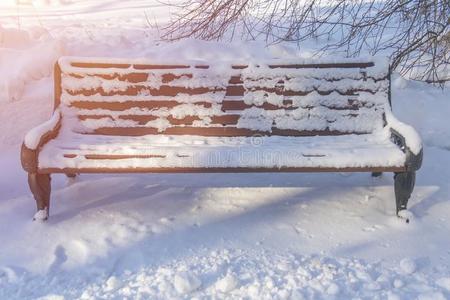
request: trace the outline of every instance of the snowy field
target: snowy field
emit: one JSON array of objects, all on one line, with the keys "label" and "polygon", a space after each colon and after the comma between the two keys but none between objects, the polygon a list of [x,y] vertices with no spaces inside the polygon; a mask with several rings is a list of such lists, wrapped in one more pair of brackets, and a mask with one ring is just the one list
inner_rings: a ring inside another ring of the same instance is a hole
[{"label": "snowy field", "polygon": [[166,19],[170,12],[155,1],[22,0],[20,6],[14,5],[15,1],[0,1],[0,299],[242,299],[450,299],[450,122],[450,91],[394,76],[393,83],[393,111],[399,119],[414,126],[421,135],[424,143],[424,163],[417,175],[416,187],[408,205],[414,217],[409,225],[396,218],[392,174],[385,174],[380,178],[371,178],[369,174],[206,174],[82,175],[75,180],[59,175],[53,176],[51,217],[47,223],[31,222],[35,207],[19,157],[21,144],[27,131],[50,117],[52,108],[52,69],[54,61],[61,55],[126,57],[205,59],[225,58],[236,59],[308,57],[313,51],[310,44],[300,51],[287,44],[264,47],[263,42],[216,43],[191,40],[168,44],[158,40],[159,27],[154,25]]}]

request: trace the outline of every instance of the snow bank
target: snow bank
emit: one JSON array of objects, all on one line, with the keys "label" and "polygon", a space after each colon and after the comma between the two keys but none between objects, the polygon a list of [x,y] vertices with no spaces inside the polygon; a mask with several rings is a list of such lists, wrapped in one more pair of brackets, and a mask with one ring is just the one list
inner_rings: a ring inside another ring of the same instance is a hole
[{"label": "snow bank", "polygon": [[[135,272],[126,271],[116,275],[99,274],[94,271],[85,271],[75,276],[62,272],[45,277],[31,278],[29,274],[24,274],[16,282],[0,284],[0,296],[9,294],[20,285],[20,296],[27,298],[41,297],[95,299],[127,298],[138,299],[277,299],[425,299],[433,295],[432,299],[445,299],[448,291],[448,278],[443,278],[435,282],[420,271],[414,277],[395,268],[382,268],[380,264],[371,264],[359,259],[337,258],[318,255],[304,255],[281,253],[274,253],[270,251],[251,251],[222,249],[217,251],[202,251],[200,255],[189,256],[172,260],[158,266],[141,268]],[[209,283],[202,285],[202,280]],[[33,288],[40,285],[38,290]]]},{"label": "snow bank", "polygon": [[33,42],[30,35],[29,31],[12,28],[4,28],[0,23],[0,48],[6,48],[23,49],[32,46]]},{"label": "snow bank", "polygon": [[14,41],[7,42],[11,48],[0,48],[0,101],[14,101],[20,99],[24,91],[25,85],[32,81],[47,77],[52,74],[53,66],[56,61],[64,52],[64,47],[61,41],[48,38],[40,41],[30,41],[27,45],[26,49],[20,49],[20,42]]}]

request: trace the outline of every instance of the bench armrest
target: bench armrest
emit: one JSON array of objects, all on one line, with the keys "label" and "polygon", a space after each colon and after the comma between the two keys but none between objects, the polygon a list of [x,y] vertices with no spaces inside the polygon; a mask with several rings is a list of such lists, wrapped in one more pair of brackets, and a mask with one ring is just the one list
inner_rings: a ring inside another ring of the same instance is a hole
[{"label": "bench armrest", "polygon": [[421,139],[418,133],[413,127],[406,124],[400,121],[394,116],[389,107],[385,111],[386,121],[391,134],[391,139],[395,144],[399,146],[402,151],[406,154],[406,164],[407,171],[416,171],[421,167],[423,155],[423,149]]},{"label": "bench armrest", "polygon": [[61,114],[58,108],[53,113],[52,117],[47,121],[35,127],[28,132],[25,137],[22,145],[21,154],[21,160],[22,166],[25,171],[33,173],[37,172],[38,162],[38,152],[41,147],[49,141],[57,136],[61,125]]}]

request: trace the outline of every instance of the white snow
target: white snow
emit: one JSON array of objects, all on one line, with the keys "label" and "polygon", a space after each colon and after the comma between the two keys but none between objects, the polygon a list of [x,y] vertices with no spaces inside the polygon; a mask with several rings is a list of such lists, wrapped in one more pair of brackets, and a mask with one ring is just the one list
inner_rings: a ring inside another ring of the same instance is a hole
[{"label": "white snow", "polygon": [[[104,136],[74,133],[62,127],[60,138],[51,141],[45,145],[39,155],[39,168],[105,168],[112,167],[117,168],[184,167],[188,168],[205,167],[209,168],[220,167],[268,167],[346,167],[385,166],[400,167],[404,164],[405,156],[403,152],[389,140],[389,136],[383,133],[359,135],[301,137],[303,138],[274,136],[261,138],[261,144],[256,148],[253,143],[253,137],[208,137],[179,135],[175,136],[165,135],[149,135],[138,137]],[[135,155],[140,156],[149,155],[154,156],[149,158],[128,158],[115,160],[86,158],[85,155],[98,155]]]},{"label": "white snow", "polygon": [[[301,53],[291,44],[264,46],[264,42],[206,42],[189,39],[175,43],[160,42],[157,27],[150,26],[154,20],[163,21],[170,12],[159,3],[146,0],[122,1],[19,1],[1,1],[0,6],[0,70],[0,299],[331,299],[450,299],[450,257],[448,243],[450,228],[450,129],[447,118],[450,112],[449,91],[393,75],[392,105],[395,117],[415,128],[422,138],[425,156],[422,169],[418,171],[416,186],[408,207],[414,219],[408,224],[396,217],[392,173],[375,179],[364,173],[298,174],[294,173],[260,174],[83,174],[69,181],[62,175],[52,175],[51,217],[47,222],[32,222],[35,207],[19,157],[21,142],[30,129],[51,119],[53,104],[51,67],[60,55],[125,57],[158,61],[171,60],[199,62],[221,59],[246,63],[270,61],[276,58],[294,61],[309,60],[308,55],[315,53],[315,41],[303,44]],[[140,153],[146,139],[136,139],[132,147],[125,148],[108,139],[98,150]],[[174,145],[180,153],[212,141],[167,138],[160,143]],[[325,106],[335,103],[346,105],[347,98],[333,93],[320,99],[312,92],[305,100]],[[384,109],[383,97],[361,93],[355,101],[357,105]],[[414,131],[393,121],[392,126],[406,135],[408,147],[413,151],[420,149],[420,141]],[[273,143],[259,136],[248,140],[237,139],[233,147],[241,143],[263,149]],[[178,94],[187,106],[178,112],[180,117],[194,112],[190,105],[202,99]],[[148,96],[117,97],[114,101],[159,99]],[[376,159],[393,161],[399,158],[388,151]],[[381,79],[386,68],[380,68],[367,75]],[[359,147],[355,153],[348,153],[348,160],[362,159]],[[65,94],[62,103],[86,99]],[[87,153],[91,146],[87,140],[77,153]],[[216,93],[210,101],[221,102],[225,95]],[[303,111],[298,109],[292,117],[300,119]],[[315,72],[301,76],[315,80]],[[40,135],[36,132],[31,140],[34,145]],[[351,78],[358,79],[363,75],[356,71]],[[384,140],[389,132],[377,131]],[[168,112],[158,111],[155,115],[166,116]],[[211,147],[222,147],[217,139]],[[258,116],[258,112],[249,111],[248,116]],[[109,101],[107,96],[93,100]],[[205,107],[204,116],[211,114]],[[327,59],[339,61],[339,56]]]},{"label": "white snow", "polygon": [[38,126],[37,126],[32,129],[25,135],[24,142],[27,148],[34,150],[38,147],[40,142],[43,135],[50,131],[54,130],[57,125],[59,121],[61,116],[60,111],[59,109],[56,109],[53,113],[52,117],[47,121],[46,121]]},{"label": "white snow", "polygon": [[450,291],[450,277],[442,277],[444,278],[440,278],[436,281],[437,285],[449,291]]},{"label": "white snow", "polygon": [[395,130],[399,133],[405,138],[406,146],[411,150],[413,154],[418,154],[422,148],[422,144],[421,139],[417,132],[413,127],[402,122],[396,119],[393,114],[388,110],[390,109],[385,109],[386,114],[386,119],[390,127]]},{"label": "white snow", "polygon": [[46,209],[41,209],[36,212],[33,217],[33,220],[38,221],[42,221],[47,220],[48,216],[48,210]]},{"label": "white snow", "polygon": [[400,268],[403,273],[408,275],[413,273],[415,272],[417,267],[415,262],[411,259],[409,258],[405,258],[400,261]]},{"label": "white snow", "polygon": [[234,274],[230,273],[228,273],[222,278],[218,280],[215,284],[216,289],[221,292],[224,293],[228,293],[237,288],[239,284],[239,281]]},{"label": "white snow", "polygon": [[[6,31],[0,27],[0,102],[5,101],[15,101],[20,99],[23,95],[26,83],[48,77],[52,74],[53,66],[56,59],[64,53],[64,49],[63,44],[60,40],[56,40],[47,35],[36,40],[29,40],[25,45],[17,40],[12,41],[7,37],[13,36],[19,39],[23,31],[15,30],[7,36],[2,36]],[[39,60],[39,64],[35,63]]]},{"label": "white snow", "polygon": [[182,272],[180,273],[175,275],[174,280],[174,285],[175,289],[179,294],[183,294],[190,293],[197,289],[201,286],[201,280],[195,276],[186,272]]}]

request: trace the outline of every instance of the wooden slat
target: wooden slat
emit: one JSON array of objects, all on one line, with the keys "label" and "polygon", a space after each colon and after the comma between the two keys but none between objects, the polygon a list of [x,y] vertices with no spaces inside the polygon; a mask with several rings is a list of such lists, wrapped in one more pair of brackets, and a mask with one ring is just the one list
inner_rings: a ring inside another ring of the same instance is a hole
[{"label": "wooden slat", "polygon": [[[247,109],[253,107],[262,108],[266,110],[276,110],[280,109],[291,110],[298,109],[298,106],[293,106],[293,100],[287,99],[282,101],[284,105],[280,106],[265,102],[263,105],[255,105],[247,104],[242,100],[224,100],[222,103],[222,111],[237,111]],[[363,103],[357,102],[353,100],[348,100],[349,104],[344,106],[322,105],[317,105],[320,106],[325,107],[332,110],[357,110],[365,104]],[[311,109],[317,106],[301,106],[305,109]]]},{"label": "wooden slat", "polygon": [[164,74],[161,76],[163,84],[164,83],[168,83],[176,79],[181,79],[179,78],[185,77],[191,79],[193,78],[193,75],[188,73],[183,74],[179,75],[172,74],[170,73],[166,73],[168,74]]},{"label": "wooden slat", "polygon": [[95,63],[77,62],[71,62],[71,66],[81,68],[120,68],[124,69],[132,67],[131,66],[131,64],[111,63]]},{"label": "wooden slat", "polygon": [[134,64],[133,67],[138,70],[153,69],[183,69],[190,68],[190,66],[188,65],[171,65],[153,64]]},{"label": "wooden slat", "polygon": [[[134,73],[122,74],[115,73],[111,74],[95,74],[83,77],[99,77],[106,80],[116,80],[133,83],[137,83],[146,82],[148,79],[149,74],[147,73]],[[74,76],[77,74],[70,74],[70,76]]]},{"label": "wooden slat", "polygon": [[[268,93],[268,94],[273,93],[277,95],[292,96],[305,96],[313,92],[317,92],[320,95],[329,95],[334,92],[341,95],[350,96],[357,96],[361,92],[366,92],[371,94],[375,94],[377,92],[369,89],[349,89],[344,91],[335,89],[329,90],[314,89],[301,91],[300,90],[296,91],[284,89],[283,87],[272,88],[268,88],[255,87],[248,90],[251,91],[264,91]],[[225,96],[231,96],[235,97],[240,96],[240,97],[244,96],[246,90],[243,85],[230,85],[226,87],[226,92]]]},{"label": "wooden slat", "polygon": [[137,70],[154,69],[179,69],[190,68],[190,66],[188,65],[175,65],[153,64],[137,64],[115,63],[101,63],[81,62],[71,62],[72,67],[85,68],[120,68],[124,69],[132,67]]},{"label": "wooden slat", "polygon": [[[166,101],[150,101],[131,101],[117,102],[95,101],[72,101],[69,106],[80,109],[86,109],[90,110],[97,109],[105,109],[115,111],[122,111],[127,109],[136,108],[145,108],[149,109],[166,108],[172,108],[179,105],[186,104],[180,102],[168,100]],[[192,104],[202,106],[205,108],[212,108],[212,102],[199,101]]]},{"label": "wooden slat", "polygon": [[[144,125],[148,122],[159,118],[158,116],[146,115],[122,115],[124,116],[119,116],[120,119],[137,121],[140,125]],[[201,119],[197,116],[187,116],[183,118],[179,119],[175,118],[172,116],[168,116],[167,119],[172,125],[192,125],[193,122]]]},{"label": "wooden slat", "polygon": [[[365,68],[374,66],[374,62],[359,62],[357,63],[325,63],[303,64],[268,64],[269,68],[285,68],[290,69],[313,68]],[[71,62],[71,66],[82,68],[127,68],[131,67],[131,64],[111,63],[102,63],[80,62]],[[133,64],[134,69],[171,69],[190,68],[190,65],[184,65],[148,64]],[[232,65],[232,69],[243,69],[248,68],[248,65],[242,64],[244,65]],[[196,65],[195,68],[209,68],[209,65]]]},{"label": "wooden slat", "polygon": [[244,83],[241,77],[242,76],[231,76],[229,82],[229,84],[234,85],[242,85]]},{"label": "wooden slat", "polygon": [[81,95],[88,96],[100,95],[101,96],[113,96],[117,95],[122,96],[137,96],[146,93],[153,96],[166,96],[171,97],[176,96],[179,94],[198,95],[215,92],[224,92],[226,89],[219,87],[207,88],[203,87],[191,88],[172,86],[163,85],[158,88],[151,88],[144,85],[130,85],[125,90],[111,91],[105,91],[102,87],[94,89],[86,89],[74,90],[64,89],[67,93],[73,96]]},{"label": "wooden slat", "polygon": [[61,96],[62,92],[61,83],[61,69],[58,62],[56,62],[54,66],[54,105],[53,110],[54,110],[59,107],[59,106],[61,102]]},{"label": "wooden slat", "polygon": [[[375,63],[371,62],[363,62],[359,63],[326,63],[304,64],[268,64],[269,68],[283,68],[291,69],[314,68],[362,68],[373,67]],[[233,65],[232,68],[235,69],[243,69],[248,68],[248,65]]]},{"label": "wooden slat", "polygon": [[75,158],[79,156],[83,156],[87,159],[94,160],[102,160],[111,159],[115,160],[122,159],[127,159],[138,158],[142,159],[153,158],[164,158],[167,156],[163,155],[153,155],[149,154],[143,155],[138,154],[132,155],[128,155],[108,154],[64,154],[63,156],[66,158]]},{"label": "wooden slat", "polygon": [[[231,114],[227,115],[215,115],[209,116],[211,119],[211,124],[233,125],[237,124],[238,120],[242,116],[238,114]],[[145,125],[150,121],[158,119],[160,117],[153,115],[120,115],[115,118],[126,120],[130,120],[138,122],[139,125]],[[168,116],[167,119],[172,125],[192,125],[194,121],[199,121],[202,119],[198,116],[187,116],[183,118],[176,118],[172,116]],[[112,120],[115,119],[112,115],[101,114],[99,115],[78,115],[78,118],[83,121],[90,119],[97,119],[108,118]]]},{"label": "wooden slat", "polygon": [[[90,110],[97,109],[102,109],[114,111],[122,111],[127,109],[136,108],[152,109],[165,108],[169,109],[186,103],[174,101],[155,101],[136,101],[114,102],[86,101],[72,101],[70,106],[79,109],[86,109]],[[292,110],[300,107],[293,106],[293,101],[289,99],[285,99],[282,106],[280,106],[268,103],[267,102],[260,106],[247,104],[242,100],[225,100],[220,104],[222,111],[239,111],[253,107],[262,108],[266,110],[277,110],[279,109]],[[367,107],[366,103],[348,99],[349,104],[345,106],[319,105],[334,110],[357,110],[361,107]],[[211,108],[213,103],[201,101],[203,102],[195,102],[192,104],[201,106],[205,108]],[[315,106],[302,106],[302,108],[307,109],[313,108]]]},{"label": "wooden slat", "polygon": [[266,110],[276,110],[281,109],[292,110],[297,108],[299,107],[292,106],[292,101],[286,101],[284,105],[280,106],[269,103],[266,102],[261,105],[256,105],[246,104],[244,101],[240,100],[224,100],[222,103],[222,110],[225,111],[239,111],[253,107],[262,108]]},{"label": "wooden slat", "polygon": [[388,167],[378,166],[376,167],[358,167],[336,168],[304,167],[291,167],[269,168],[251,168],[247,167],[215,168],[166,168],[40,168],[38,172],[41,174],[62,173],[258,173],[281,172],[319,172],[317,173],[324,172],[406,172],[406,167]]},{"label": "wooden slat", "polygon": [[[170,127],[163,131],[158,131],[158,128],[148,127],[104,127],[96,129],[93,132],[85,133],[88,134],[126,136],[137,136],[161,134],[172,135],[187,135],[210,136],[218,136],[229,137],[238,136],[249,137],[257,135],[268,136],[274,135],[283,136],[333,136],[350,134],[350,132],[345,132],[325,130],[318,130],[304,131],[285,129],[272,128],[272,132],[267,132],[248,129],[244,128],[228,127],[204,127],[174,126],[175,127]],[[367,132],[351,132],[351,134],[367,134]]]},{"label": "wooden slat", "polygon": [[[118,73],[104,74],[80,74],[72,73],[68,74],[69,76],[80,79],[90,77],[98,77],[107,80],[117,80],[125,82],[134,83],[144,83],[148,81],[149,76],[148,72],[143,73],[135,72],[130,73],[122,74]],[[165,73],[160,75],[162,83],[166,84],[171,82],[176,79],[185,78],[192,79],[194,74],[190,73],[186,73],[178,75],[171,73]]]},{"label": "wooden slat", "polygon": [[244,85],[230,85],[226,87],[226,92],[225,96],[244,96],[245,90],[246,89],[242,86]]},{"label": "wooden slat", "polygon": [[366,62],[368,63],[330,63],[308,64],[273,64],[269,65],[269,68],[286,68],[290,69],[295,68],[293,69],[308,68],[362,68],[373,67],[375,63],[371,62]]},{"label": "wooden slat", "polygon": [[121,159],[139,158],[143,159],[154,158],[164,158],[167,156],[163,155],[120,155],[102,154],[104,155],[96,154],[88,154],[84,155],[86,159],[97,160],[101,160],[112,159],[116,160]]}]

